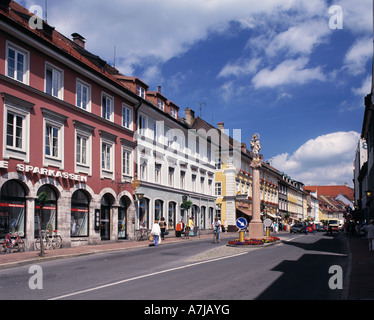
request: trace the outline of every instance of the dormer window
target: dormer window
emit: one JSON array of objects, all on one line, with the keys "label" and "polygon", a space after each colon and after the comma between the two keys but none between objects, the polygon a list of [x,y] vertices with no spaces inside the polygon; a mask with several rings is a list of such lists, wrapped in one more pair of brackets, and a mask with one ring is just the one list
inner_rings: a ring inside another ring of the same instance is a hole
[{"label": "dormer window", "polygon": [[160,99],[158,99],[158,108],[163,111],[164,111],[164,101],[163,101]]},{"label": "dormer window", "polygon": [[145,89],[142,87],[138,85],[137,86],[137,95],[143,98],[144,100],[145,98]]},{"label": "dormer window", "polygon": [[171,107],[171,109],[170,113],[172,117],[177,118],[177,110],[175,108]]}]

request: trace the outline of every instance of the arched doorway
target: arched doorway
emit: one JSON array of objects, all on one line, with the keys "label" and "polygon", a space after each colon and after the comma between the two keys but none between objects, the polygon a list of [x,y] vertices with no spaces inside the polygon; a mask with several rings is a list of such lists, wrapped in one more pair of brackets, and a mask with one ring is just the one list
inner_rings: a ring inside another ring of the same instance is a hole
[{"label": "arched doorway", "polygon": [[176,220],[176,203],[174,202],[169,202],[168,219],[168,229],[173,229],[175,228]]},{"label": "arched doorway", "polygon": [[110,240],[110,219],[112,203],[111,198],[109,194],[105,194],[102,198],[101,200],[100,227],[100,232],[101,240]]},{"label": "arched doorway", "polygon": [[126,239],[127,237],[127,218],[128,202],[127,197],[123,196],[120,200],[120,205],[118,209],[118,239]]},{"label": "arched doorway", "polygon": [[47,195],[48,201],[46,205],[42,207],[42,211],[40,212],[40,205],[37,198],[36,201],[35,211],[34,228],[34,237],[39,237],[39,228],[37,216],[39,213],[40,217],[41,230],[57,230],[57,194],[55,190],[52,186],[46,185],[42,185],[38,190],[37,195],[39,196],[44,191]]},{"label": "arched doorway", "polygon": [[18,232],[21,237],[25,237],[25,214],[26,202],[25,197],[26,193],[24,188],[21,183],[14,180],[5,182],[1,189],[0,198],[0,237],[3,238],[10,232]]},{"label": "arched doorway", "polygon": [[70,233],[71,237],[81,237],[88,236],[88,231],[89,209],[89,198],[86,192],[82,190],[78,190],[73,193],[71,201],[71,224]]}]

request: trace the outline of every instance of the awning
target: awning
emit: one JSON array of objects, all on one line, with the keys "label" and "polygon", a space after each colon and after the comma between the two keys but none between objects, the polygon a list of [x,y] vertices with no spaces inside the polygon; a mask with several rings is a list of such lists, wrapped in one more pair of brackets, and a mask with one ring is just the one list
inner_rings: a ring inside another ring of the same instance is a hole
[{"label": "awning", "polygon": [[237,208],[235,209],[246,215],[252,217],[252,212],[249,210],[241,208]]}]

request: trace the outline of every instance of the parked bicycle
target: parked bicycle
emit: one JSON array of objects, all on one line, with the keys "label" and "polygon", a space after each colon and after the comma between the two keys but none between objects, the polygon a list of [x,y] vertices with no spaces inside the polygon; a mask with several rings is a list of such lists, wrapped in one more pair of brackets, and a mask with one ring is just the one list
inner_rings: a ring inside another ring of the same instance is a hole
[{"label": "parked bicycle", "polygon": [[138,241],[148,240],[150,235],[150,230],[144,229],[140,229],[135,231],[135,239]]},{"label": "parked bicycle", "polygon": [[5,252],[9,253],[14,252],[20,252],[25,251],[25,246],[24,242],[19,236],[19,234],[15,233],[9,233],[5,238],[3,243],[1,247],[1,252]]},{"label": "parked bicycle", "polygon": [[[61,236],[57,234],[57,230],[52,230],[52,232],[46,230],[42,230],[41,232],[42,236],[42,240],[43,246],[46,249],[58,249],[62,247],[62,238]],[[36,238],[34,244],[36,250],[40,250],[41,246],[41,242],[40,238]]]}]

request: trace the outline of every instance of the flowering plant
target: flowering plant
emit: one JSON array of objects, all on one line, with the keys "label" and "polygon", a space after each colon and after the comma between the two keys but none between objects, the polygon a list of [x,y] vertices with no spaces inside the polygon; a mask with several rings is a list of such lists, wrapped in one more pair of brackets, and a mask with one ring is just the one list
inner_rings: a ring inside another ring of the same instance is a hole
[{"label": "flowering plant", "polygon": [[251,238],[246,238],[245,237],[244,242],[240,242],[239,239],[237,239],[233,241],[228,241],[228,244],[231,245],[262,245],[265,243],[269,243],[274,242],[280,240],[278,237],[268,237],[266,238],[259,239]]}]

